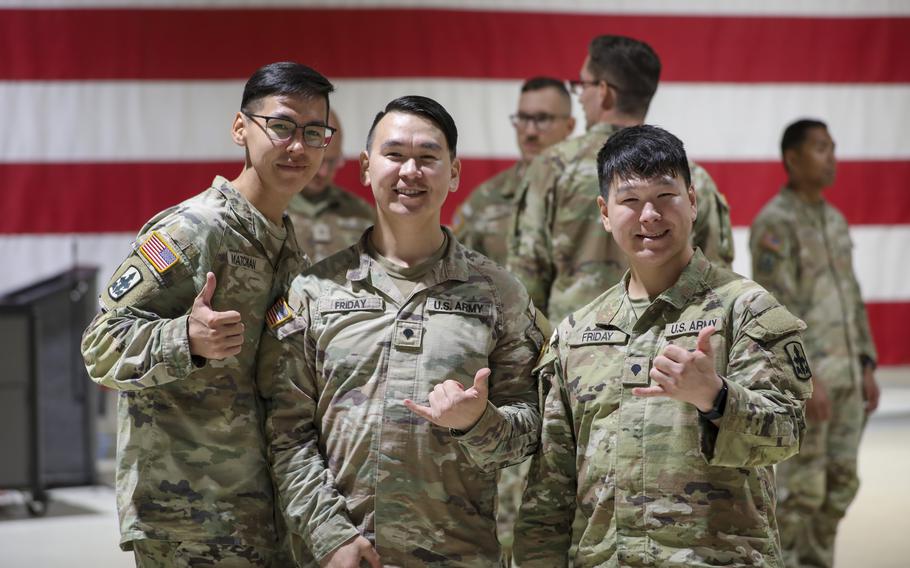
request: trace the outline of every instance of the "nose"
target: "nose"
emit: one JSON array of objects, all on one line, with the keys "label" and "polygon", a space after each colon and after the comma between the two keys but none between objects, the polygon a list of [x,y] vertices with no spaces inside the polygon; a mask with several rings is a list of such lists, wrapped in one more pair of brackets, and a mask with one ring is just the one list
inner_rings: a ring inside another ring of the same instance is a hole
[{"label": "nose", "polygon": [[399,177],[404,178],[409,178],[414,177],[418,175],[420,171],[414,158],[411,158],[402,163],[399,169]]},{"label": "nose", "polygon": [[640,215],[640,221],[643,223],[653,222],[661,219],[661,214],[652,202],[648,201],[649,202],[645,202]]}]

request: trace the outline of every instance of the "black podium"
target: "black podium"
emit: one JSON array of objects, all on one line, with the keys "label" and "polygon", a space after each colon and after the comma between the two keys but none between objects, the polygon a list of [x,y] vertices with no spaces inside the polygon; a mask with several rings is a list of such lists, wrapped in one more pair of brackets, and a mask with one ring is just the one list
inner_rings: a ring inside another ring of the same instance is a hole
[{"label": "black podium", "polygon": [[87,376],[80,352],[81,335],[98,309],[95,280],[97,269],[77,267],[29,286],[0,296],[0,457],[0,489],[22,489],[30,492],[29,511],[37,516],[43,513],[47,502],[46,488],[92,484],[96,482],[95,459],[95,426],[98,392]]}]

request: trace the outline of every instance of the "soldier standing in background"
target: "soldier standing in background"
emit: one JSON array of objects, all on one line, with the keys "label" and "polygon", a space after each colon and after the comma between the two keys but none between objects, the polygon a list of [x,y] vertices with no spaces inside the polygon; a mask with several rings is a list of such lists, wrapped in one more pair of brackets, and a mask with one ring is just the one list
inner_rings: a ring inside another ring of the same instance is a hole
[{"label": "soldier standing in background", "polygon": [[574,131],[575,121],[571,114],[571,97],[563,81],[547,77],[536,77],[526,80],[521,88],[517,112],[509,117],[515,130],[520,153],[520,160],[506,170],[479,185],[457,209],[453,218],[453,231],[459,242],[504,266],[506,262],[508,243],[508,235],[511,229],[515,212],[515,196],[517,188],[529,162],[547,148],[566,139]]},{"label": "soldier standing in background", "polygon": [[332,110],[329,117],[329,126],[335,129],[335,134],[326,150],[322,164],[310,183],[292,199],[287,211],[294,225],[297,241],[310,260],[315,263],[357,242],[365,229],[374,223],[374,212],[372,206],[359,197],[334,184],[335,173],[343,166],[342,129],[336,113]]},{"label": "soldier standing in background", "polygon": [[267,404],[266,428],[272,467],[290,529],[316,557],[299,562],[334,567],[381,566],[495,567],[501,565],[494,513],[497,468],[521,462],[538,447],[540,423],[537,388],[530,374],[543,341],[526,290],[504,268],[458,243],[452,233],[440,226],[441,208],[449,192],[457,190],[461,164],[455,156],[457,132],[453,119],[441,105],[427,97],[409,96],[394,100],[374,119],[361,160],[362,179],[371,185],[377,208],[377,224],[354,246],[324,260],[294,280],[288,296],[289,317],[263,337],[259,360],[258,386]]},{"label": "soldier standing in background", "polygon": [[833,141],[823,121],[799,120],[786,127],[781,144],[782,157],[788,176],[787,184],[761,211],[751,226],[750,243],[754,279],[774,294],[790,310],[809,326],[803,334],[808,358],[813,370],[814,393],[807,405],[808,430],[799,454],[778,467],[780,531],[788,567],[832,567],[837,527],[858,491],[857,454],[865,419],[878,406],[879,390],[874,378],[876,352],[870,332],[866,311],[852,264],[852,245],[846,220],[841,213],[823,198],[823,191],[834,183],[836,165]]},{"label": "soldier standing in background", "polygon": [[601,195],[597,200],[603,225],[629,260],[630,269],[618,284],[561,322],[537,370],[545,396],[541,450],[535,455],[516,530],[515,553],[520,567],[567,567],[576,507],[584,518],[574,566],[782,566],[774,516],[774,464],[796,453],[804,427],[803,400],[811,394],[810,370],[805,361],[799,333],[805,326],[760,286],[714,264],[689,243],[696,212],[696,198],[683,145],[674,135],[653,126],[634,126],[612,135],[598,155]]},{"label": "soldier standing in background", "polygon": [[288,203],[315,175],[333,131],[327,125],[331,82],[303,64],[285,62],[267,65],[256,71],[246,83],[240,108],[233,121],[232,139],[245,149],[245,167],[235,180],[216,177],[210,189],[155,216],[141,229],[131,254],[117,270],[101,298],[101,312],[84,333],[82,349],[88,373],[95,382],[118,391],[117,495],[122,549],[133,550],[137,565],[143,568],[282,566],[288,563],[283,527],[276,525],[272,486],[261,427],[262,416],[254,381],[256,355],[264,324],[275,325],[284,315],[279,312],[265,313],[295,275],[309,264],[295,242],[291,222],[283,214]]},{"label": "soldier standing in background", "polygon": [[[525,285],[537,307],[554,323],[584,305],[618,282],[626,267],[625,258],[609,235],[600,230],[600,222],[594,202],[598,193],[595,157],[607,138],[622,128],[643,123],[658,85],[661,66],[658,56],[646,43],[628,37],[604,35],[593,38],[580,71],[580,80],[570,81],[585,114],[587,132],[582,136],[557,144],[545,151],[530,164],[516,196],[517,214],[508,254],[508,267]],[[728,267],[733,257],[732,233],[726,201],[717,191],[709,175],[699,166],[690,162],[699,208],[696,235],[700,239],[694,242],[710,259]]]}]

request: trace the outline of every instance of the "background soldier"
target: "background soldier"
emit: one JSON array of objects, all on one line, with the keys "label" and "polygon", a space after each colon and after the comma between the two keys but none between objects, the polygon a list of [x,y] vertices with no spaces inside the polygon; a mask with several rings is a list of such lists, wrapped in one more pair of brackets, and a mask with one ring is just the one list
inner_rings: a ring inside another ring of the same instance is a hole
[{"label": "background soldier", "polygon": [[541,450],[535,456],[516,531],[515,551],[519,566],[566,567],[576,502],[586,521],[574,560],[576,566],[635,566],[780,565],[780,551],[773,512],[773,464],[797,452],[803,427],[803,400],[810,394],[810,371],[805,361],[798,331],[805,326],[758,285],[711,263],[689,244],[697,203],[683,146],[675,136],[652,126],[635,126],[611,136],[597,157],[602,195],[597,199],[603,224],[629,259],[630,269],[621,282],[559,324],[538,370],[546,396]]},{"label": "background soldier", "polygon": [[301,248],[313,262],[317,262],[357,242],[365,229],[374,223],[374,212],[372,206],[362,199],[333,183],[336,172],[344,165],[341,125],[334,110],[329,114],[329,126],[336,129],[332,140],[326,149],[322,164],[310,183],[299,194],[295,195],[288,207],[288,213],[293,222],[297,240]]},{"label": "background soldier", "polygon": [[[587,131],[584,135],[553,146],[532,162],[521,183],[517,197],[518,211],[508,258],[508,266],[526,286],[535,304],[555,323],[618,282],[627,263],[610,236],[602,231],[594,202],[597,196],[596,155],[608,137],[623,127],[642,124],[657,87],[661,68],[659,58],[645,42],[622,36],[599,36],[592,39],[578,79],[571,82],[585,113]],[[699,225],[695,244],[714,256],[708,258],[729,266],[733,257],[732,233],[726,201],[717,191],[709,175],[700,166],[690,163],[699,203]]]},{"label": "background soldier", "polygon": [[833,184],[835,175],[834,143],[824,122],[800,119],[786,128],[780,145],[789,182],[762,210],[751,226],[750,242],[754,277],[809,326],[804,334],[806,349],[813,371],[814,394],[807,404],[808,430],[799,454],[777,468],[780,491],[779,517],[782,542],[789,566],[832,566],[837,526],[858,491],[857,452],[866,416],[878,406],[879,390],[873,375],[876,357],[865,308],[852,265],[852,245],[846,221],[841,213],[824,199],[822,192]]},{"label": "background soldier", "polygon": [[538,446],[540,421],[537,390],[530,373],[543,340],[534,320],[534,310],[522,285],[501,266],[459,244],[451,233],[440,226],[441,208],[448,193],[457,189],[461,164],[455,157],[457,131],[451,116],[434,100],[410,95],[393,101],[376,117],[360,160],[363,179],[371,185],[377,208],[377,223],[355,246],[330,257],[293,281],[288,300],[290,316],[266,336],[261,347],[259,387],[268,404],[267,430],[273,469],[290,526],[323,566],[359,567],[362,560],[372,565],[469,567],[498,566],[500,559],[494,516],[497,468],[520,462]]},{"label": "background soldier", "polygon": [[517,113],[509,117],[515,129],[521,159],[508,169],[479,185],[457,209],[453,219],[453,231],[459,242],[504,266],[506,262],[509,233],[513,222],[516,190],[529,162],[547,148],[566,139],[574,130],[575,120],[571,115],[571,98],[563,81],[548,77],[533,77],[522,84]]},{"label": "background soldier", "polygon": [[296,246],[290,221],[282,214],[291,198],[314,176],[333,131],[328,126],[328,95],[334,88],[321,74],[298,63],[275,63],[258,69],[246,83],[240,109],[233,121],[232,139],[247,152],[243,172],[231,182],[219,176],[203,193],[156,215],[142,228],[129,256],[116,272],[100,299],[102,310],[85,332],[81,349],[91,379],[119,392],[117,495],[123,549],[134,549],[137,565],[154,567],[193,566],[286,566],[280,543],[284,532],[275,526],[272,490],[254,381],[255,359],[264,321],[274,325],[277,315],[265,311],[307,262]]}]

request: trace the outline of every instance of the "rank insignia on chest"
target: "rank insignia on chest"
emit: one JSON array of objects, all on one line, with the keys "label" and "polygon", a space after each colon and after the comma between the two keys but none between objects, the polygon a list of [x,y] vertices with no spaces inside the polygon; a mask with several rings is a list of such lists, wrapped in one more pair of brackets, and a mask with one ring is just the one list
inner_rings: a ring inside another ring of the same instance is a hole
[{"label": "rank insignia on chest", "polygon": [[173,247],[167,242],[167,238],[154,230],[146,239],[139,248],[139,251],[142,255],[154,268],[159,274],[165,272],[178,262],[179,258]]},{"label": "rank insignia on chest", "polygon": [[786,344],[784,348],[788,356],[796,377],[802,380],[806,380],[810,379],[812,375],[810,367],[802,345],[798,341],[793,341]]},{"label": "rank insignia on chest", "polygon": [[650,357],[638,357],[630,356],[625,359],[624,364],[622,380],[624,386],[646,386],[650,384],[650,375],[649,377],[651,362]]},{"label": "rank insignia on chest", "polygon": [[312,225],[312,233],[314,242],[323,243],[327,243],[331,241],[331,229],[329,225],[325,223],[317,222]]},{"label": "rank insignia on chest", "polygon": [[114,300],[118,300],[142,281],[142,276],[138,269],[134,266],[129,266],[129,268],[115,281],[109,286],[108,291],[110,297]]},{"label": "rank insignia on chest", "polygon": [[292,318],[292,314],[290,308],[283,297],[278,299],[266,313],[266,322],[269,328],[273,329]]}]

